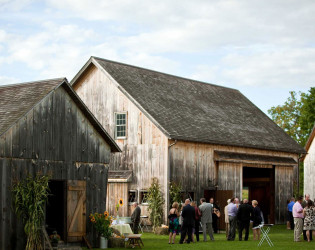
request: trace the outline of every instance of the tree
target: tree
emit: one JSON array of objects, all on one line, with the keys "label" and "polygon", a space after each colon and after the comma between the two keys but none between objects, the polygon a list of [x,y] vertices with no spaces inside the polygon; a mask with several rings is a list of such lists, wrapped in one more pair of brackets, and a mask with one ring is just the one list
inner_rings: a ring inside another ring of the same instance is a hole
[{"label": "tree", "polygon": [[309,89],[309,93],[305,93],[301,92],[297,93],[293,91],[290,92],[290,95],[283,105],[279,105],[275,107],[271,107],[268,111],[269,114],[275,123],[279,126],[302,146],[305,146],[306,142],[311,131],[314,125],[315,119],[315,88],[313,87]]},{"label": "tree", "polygon": [[148,190],[148,199],[147,197],[148,204],[148,208],[150,215],[150,219],[153,227],[153,231],[162,224],[163,215],[163,211],[164,199],[162,195],[161,188],[157,178],[153,178],[152,181],[150,188]]}]

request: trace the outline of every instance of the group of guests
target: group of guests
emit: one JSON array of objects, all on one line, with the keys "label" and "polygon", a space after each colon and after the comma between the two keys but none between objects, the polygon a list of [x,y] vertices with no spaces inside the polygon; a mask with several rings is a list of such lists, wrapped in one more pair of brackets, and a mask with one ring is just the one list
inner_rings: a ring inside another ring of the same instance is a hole
[{"label": "group of guests", "polygon": [[[196,236],[196,241],[199,241],[199,225],[201,224],[203,235],[203,240],[207,242],[207,233],[209,236],[211,241],[214,241],[213,218],[220,218],[220,210],[213,202],[213,198],[208,204],[205,198],[201,198],[199,208],[196,203],[196,202],[186,199],[181,211],[179,209],[179,204],[176,202],[173,203],[169,213],[169,244],[175,244],[175,239],[177,234],[181,233],[179,244],[195,242],[194,235]],[[250,221],[253,220],[253,238],[259,240],[260,236],[260,228],[258,227],[263,221],[261,214],[262,214],[258,206],[258,202],[254,199],[251,206],[246,198],[241,205],[238,198],[233,198],[228,200],[228,204],[225,208],[225,217],[227,236],[227,240],[234,241],[237,226],[238,226],[239,236],[239,240],[242,240],[242,233],[245,229],[245,236],[244,240],[248,240]]]},{"label": "group of guests", "polygon": [[312,236],[315,236],[315,209],[314,202],[310,199],[310,195],[306,194],[303,201],[303,196],[300,196],[296,202],[293,197],[288,204],[288,229],[294,229],[294,241],[297,242],[301,241],[301,235],[303,230],[303,238],[309,242],[312,241]]}]

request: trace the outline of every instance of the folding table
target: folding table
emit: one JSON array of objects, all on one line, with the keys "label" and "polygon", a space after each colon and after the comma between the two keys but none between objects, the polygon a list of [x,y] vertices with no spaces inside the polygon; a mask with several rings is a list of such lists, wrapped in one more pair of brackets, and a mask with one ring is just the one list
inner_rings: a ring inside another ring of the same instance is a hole
[{"label": "folding table", "polygon": [[262,237],[258,245],[259,246],[261,246],[264,241],[266,240],[270,247],[274,246],[268,235],[269,232],[272,226],[274,226],[274,224],[262,224],[255,228],[260,228],[263,236]]}]

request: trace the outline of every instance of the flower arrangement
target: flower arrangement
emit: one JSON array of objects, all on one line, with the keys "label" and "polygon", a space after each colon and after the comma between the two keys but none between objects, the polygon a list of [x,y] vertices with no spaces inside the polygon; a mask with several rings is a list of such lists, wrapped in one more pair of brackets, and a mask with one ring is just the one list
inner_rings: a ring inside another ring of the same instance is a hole
[{"label": "flower arrangement", "polygon": [[123,206],[123,199],[120,198],[118,202],[115,207],[116,208],[116,212],[118,216],[119,207]]},{"label": "flower arrangement", "polygon": [[113,219],[106,210],[103,214],[98,213],[90,214],[89,218],[96,230],[99,234],[107,239],[112,235],[112,229],[110,226],[113,220]]},{"label": "flower arrangement", "polygon": [[54,247],[58,246],[58,242],[59,242],[61,238],[60,235],[57,234],[57,231],[53,231],[53,234],[49,236],[51,242]]}]

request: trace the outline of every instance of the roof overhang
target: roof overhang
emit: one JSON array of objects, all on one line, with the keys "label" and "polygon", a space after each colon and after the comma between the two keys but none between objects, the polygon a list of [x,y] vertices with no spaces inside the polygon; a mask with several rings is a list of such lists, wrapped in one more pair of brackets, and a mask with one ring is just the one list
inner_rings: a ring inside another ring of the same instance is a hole
[{"label": "roof overhang", "polygon": [[108,173],[108,183],[128,183],[132,181],[132,170],[109,170]]},{"label": "roof overhang", "polygon": [[215,153],[215,157],[214,157],[216,161],[227,162],[241,163],[250,164],[271,165],[279,165],[290,166],[294,166],[298,164],[296,160],[290,157],[284,157],[265,155],[252,154],[240,153],[221,151],[214,151]]}]

